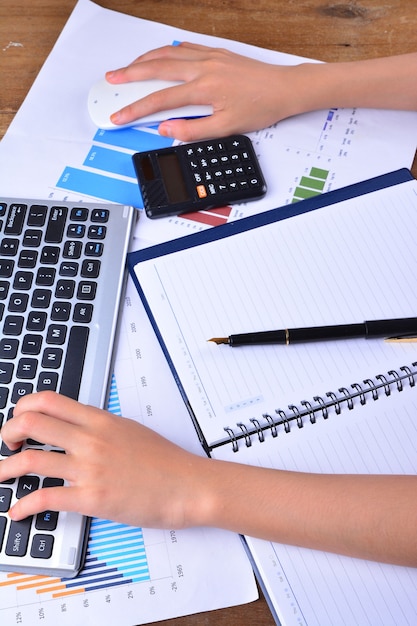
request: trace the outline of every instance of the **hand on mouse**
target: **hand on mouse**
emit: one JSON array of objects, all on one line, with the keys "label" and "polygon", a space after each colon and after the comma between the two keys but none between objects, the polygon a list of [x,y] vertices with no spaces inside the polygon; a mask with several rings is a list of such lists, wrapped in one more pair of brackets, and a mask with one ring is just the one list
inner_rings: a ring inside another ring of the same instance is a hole
[{"label": "hand on mouse", "polygon": [[390,57],[348,62],[330,63],[307,62],[291,66],[269,64],[219,49],[184,42],[178,46],[168,46],[151,51],[139,57],[126,67],[107,73],[107,80],[114,84],[152,78],[184,81],[181,85],[153,93],[118,112],[112,119],[113,123],[122,124],[156,111],[192,104],[204,104],[213,106],[213,115],[195,120],[180,119],[165,121],[159,127],[159,133],[184,141],[190,141],[256,130],[269,126],[287,117],[313,110],[343,107],[361,107],[406,110],[416,110],[417,104],[416,82],[409,78],[415,74],[417,65],[417,52]]},{"label": "hand on mouse", "polygon": [[[267,64],[220,49],[216,49],[184,42],[178,46],[169,46],[154,50],[139,57],[126,67],[107,73],[105,79],[114,84],[139,80],[154,79],[185,81],[181,85],[158,91],[121,110],[110,118],[114,124],[125,124],[156,111],[175,108],[191,104],[207,104],[213,106],[213,116],[191,120],[181,119],[165,121],[159,127],[159,133],[184,141],[189,141],[227,135],[233,133],[246,132],[268,126],[280,119],[294,113],[296,106],[296,95],[291,84],[286,87],[289,68]],[[270,89],[277,80],[281,91]]]}]

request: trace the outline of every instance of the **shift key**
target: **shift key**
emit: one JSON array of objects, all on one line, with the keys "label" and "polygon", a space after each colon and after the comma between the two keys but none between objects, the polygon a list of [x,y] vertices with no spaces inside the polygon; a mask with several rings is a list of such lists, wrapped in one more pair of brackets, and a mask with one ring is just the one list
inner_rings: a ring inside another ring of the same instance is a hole
[{"label": "shift key", "polygon": [[7,556],[13,556],[24,557],[27,551],[32,520],[31,516],[20,521],[12,521],[10,527],[7,540],[6,549],[5,551]]}]

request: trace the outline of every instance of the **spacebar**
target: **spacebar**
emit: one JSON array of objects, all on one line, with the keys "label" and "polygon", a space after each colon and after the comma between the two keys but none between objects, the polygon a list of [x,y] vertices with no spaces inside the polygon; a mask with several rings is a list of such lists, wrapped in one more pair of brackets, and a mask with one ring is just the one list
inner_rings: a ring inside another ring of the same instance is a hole
[{"label": "spacebar", "polygon": [[78,398],[84,364],[89,332],[88,327],[78,326],[73,326],[70,331],[69,340],[67,348],[67,352],[64,364],[60,389],[60,393],[66,396],[77,400]]}]

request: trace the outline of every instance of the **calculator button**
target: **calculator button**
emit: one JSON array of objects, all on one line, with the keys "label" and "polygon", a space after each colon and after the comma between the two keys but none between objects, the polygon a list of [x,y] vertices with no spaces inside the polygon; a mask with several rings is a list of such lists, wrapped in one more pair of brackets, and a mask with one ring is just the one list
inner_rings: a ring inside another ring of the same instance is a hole
[{"label": "calculator button", "polygon": [[197,193],[199,198],[206,198],[207,196],[207,191],[205,186],[203,185],[199,185],[196,187]]}]

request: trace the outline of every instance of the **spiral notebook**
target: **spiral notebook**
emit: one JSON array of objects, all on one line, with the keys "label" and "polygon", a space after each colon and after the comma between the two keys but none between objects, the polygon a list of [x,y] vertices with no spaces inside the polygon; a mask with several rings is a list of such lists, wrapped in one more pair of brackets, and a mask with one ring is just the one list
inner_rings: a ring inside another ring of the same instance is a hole
[{"label": "spiral notebook", "polygon": [[[407,170],[401,170],[346,188],[131,254],[129,261],[131,272],[181,391],[206,452],[215,458],[277,468],[319,472],[417,473],[417,343],[358,339],[283,346],[270,345],[233,348],[208,342],[210,337],[271,329],[361,322],[365,320],[414,316],[417,309],[417,183]],[[379,564],[246,538],[247,546],[277,622],[284,624],[392,624],[417,622],[417,570]]]}]

